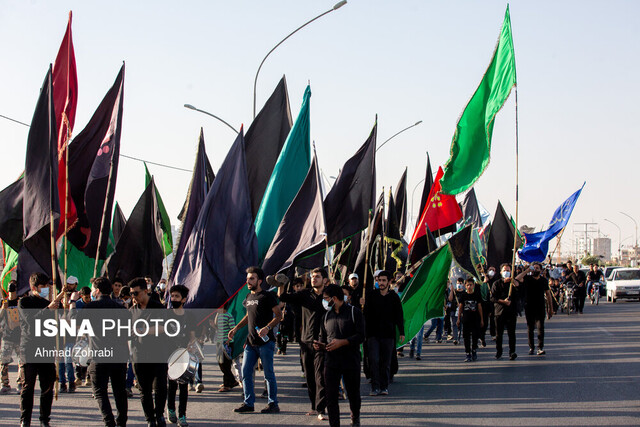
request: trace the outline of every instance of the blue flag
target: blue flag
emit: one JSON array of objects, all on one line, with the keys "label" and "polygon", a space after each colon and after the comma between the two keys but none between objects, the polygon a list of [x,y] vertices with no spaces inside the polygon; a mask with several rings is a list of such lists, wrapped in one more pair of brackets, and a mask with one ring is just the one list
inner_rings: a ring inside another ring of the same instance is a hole
[{"label": "blue flag", "polygon": [[520,258],[527,262],[532,262],[536,261],[541,262],[545,260],[548,252],[548,243],[553,238],[566,226],[576,203],[584,186],[584,182],[582,187],[574,193],[559,206],[554,213],[547,230],[541,232],[529,234],[525,234],[526,243],[522,250],[518,253]]},{"label": "blue flag", "polygon": [[211,188],[207,195],[185,247],[180,263],[177,267],[174,278],[174,284],[184,284],[189,290],[186,306],[194,308],[218,308],[246,282],[246,268],[257,264],[257,242],[251,208],[251,203],[246,169],[243,131],[241,130],[218,172]]}]

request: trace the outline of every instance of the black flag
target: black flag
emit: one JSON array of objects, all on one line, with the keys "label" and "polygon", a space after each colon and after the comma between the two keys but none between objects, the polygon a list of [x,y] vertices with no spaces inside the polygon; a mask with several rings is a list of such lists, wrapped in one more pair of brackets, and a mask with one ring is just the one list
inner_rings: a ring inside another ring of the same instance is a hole
[{"label": "black flag", "polygon": [[482,220],[476,196],[474,188],[470,188],[472,189],[466,194],[464,199],[462,203],[460,204],[463,215],[464,221],[468,224],[472,224],[474,228],[482,228]]},{"label": "black flag", "polygon": [[127,222],[126,218],[123,213],[118,203],[116,201],[114,211],[114,215],[112,223],[113,247],[115,248],[119,239],[123,232]]},{"label": "black flag", "polygon": [[407,190],[406,185],[407,171],[406,167],[396,187],[394,195],[396,214],[399,224],[399,229],[402,236],[404,236],[406,231],[407,219]]},{"label": "black flag", "polygon": [[[355,263],[354,270],[360,277],[364,286],[368,289],[372,288],[374,270],[371,268],[377,264],[380,268],[382,264],[382,253],[381,249],[384,224],[384,194],[381,194],[376,205],[373,215],[371,223],[362,239],[359,252]],[[367,247],[369,252],[369,265],[366,265]],[[365,268],[369,269],[366,275],[367,280],[365,284],[364,277]]]},{"label": "black flag", "polygon": [[285,77],[283,76],[272,94],[247,130],[245,138],[245,148],[247,175],[251,200],[252,215],[255,220],[266,188],[280,153],[292,126],[292,121]]},{"label": "black flag", "polygon": [[471,258],[471,248],[472,226],[473,225],[469,224],[449,238],[448,242],[454,259],[458,266],[471,275],[479,279],[479,277]]},{"label": "black flag", "polygon": [[212,186],[215,178],[206,153],[202,128],[201,127],[196,159],[193,172],[186,199],[181,213],[179,218],[182,222],[180,233],[179,242],[175,252],[169,281],[172,282],[175,275],[175,271],[180,262],[183,253],[204,202],[207,194]]},{"label": "black flag", "polygon": [[317,252],[325,246],[326,228],[322,194],[321,190],[317,157],[314,155],[309,171],[299,191],[289,207],[282,220],[266,255],[262,268],[266,274],[274,274],[292,266],[296,258],[305,253]]},{"label": "black flag", "polygon": [[385,269],[391,271],[399,270],[402,268],[403,260],[398,256],[403,247],[402,236],[400,226],[400,222],[397,216],[397,210],[393,194],[390,190],[389,195],[389,203],[387,211],[386,232],[384,238],[385,248],[386,254],[384,254],[386,259],[385,265]]},{"label": "black flag", "polygon": [[162,220],[157,204],[155,183],[152,178],[134,208],[117,243],[115,251],[108,260],[108,275],[112,281],[116,276],[122,278],[125,283],[136,277],[150,276],[156,284],[162,276],[164,253],[162,246],[163,233],[161,225]]},{"label": "black flag", "polygon": [[22,176],[17,181],[10,185],[0,192],[0,239],[17,252],[22,248],[23,227],[23,191],[24,181]]},{"label": "black flag", "polygon": [[[23,246],[20,253],[26,252],[47,275],[52,276],[52,255],[56,260],[55,251],[51,243],[51,221],[54,221],[53,230],[57,230],[59,215],[59,201],[57,189],[58,170],[57,147],[57,136],[55,114],[53,102],[51,66],[45,78],[30,127],[28,136],[23,186]],[[33,271],[25,270],[26,264],[18,260],[18,277],[21,282],[20,290],[24,289],[25,281]]]},{"label": "black flag", "polygon": [[417,239],[411,249],[409,256],[409,264],[414,264],[419,261],[430,253],[437,249],[437,244],[435,239],[432,233],[426,225],[426,234]]},{"label": "black flag", "polygon": [[430,161],[428,153],[427,154],[427,164],[426,173],[422,195],[421,197],[420,208],[417,215],[421,215],[424,210],[432,187],[434,182],[433,177]]},{"label": "black flag", "polygon": [[368,138],[355,154],[344,165],[339,175],[324,202],[328,234],[328,244],[331,246],[359,232],[367,227],[369,211],[374,208],[375,194],[375,155],[377,132],[377,122],[373,128]]},{"label": "black flag", "polygon": [[[512,260],[514,245],[514,237],[515,229],[499,200],[490,230],[487,245],[487,268],[493,266],[498,270],[501,264],[506,263],[511,264]],[[520,240],[517,246],[521,246]]]},{"label": "black flag", "polygon": [[100,231],[103,233],[100,246],[100,259],[105,259],[108,240],[107,234],[111,220],[111,214],[113,207],[119,157],[122,117],[125,66],[123,64],[113,85],[105,96],[85,128],[77,135],[69,146],[69,188],[78,213],[78,222],[68,234],[69,241],[91,258],[96,258]]}]

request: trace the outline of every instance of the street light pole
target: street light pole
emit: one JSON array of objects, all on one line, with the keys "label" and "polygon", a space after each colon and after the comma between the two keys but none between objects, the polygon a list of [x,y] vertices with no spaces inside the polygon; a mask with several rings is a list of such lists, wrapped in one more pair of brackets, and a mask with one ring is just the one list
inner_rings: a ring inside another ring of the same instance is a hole
[{"label": "street light pole", "polygon": [[200,112],[216,119],[223,123],[231,129],[237,134],[240,133],[227,122],[219,117],[204,110],[199,109],[194,106],[190,104],[184,104],[185,108]]},{"label": "street light pole", "polygon": [[[425,177],[417,183],[412,192],[411,210],[412,214],[414,212],[413,207],[414,209],[414,200],[415,192],[419,185],[425,181],[426,179],[426,177]],[[410,217],[413,218],[413,215]],[[413,219],[412,219],[412,223],[413,223]]]},{"label": "street light pole", "polygon": [[294,34],[306,26],[318,19],[345,5],[347,2],[347,0],[342,0],[337,3],[330,9],[310,20],[305,23],[299,27],[289,34],[271,49],[263,59],[260,64],[256,73],[254,81],[253,100],[253,117],[255,120],[256,114],[256,95],[257,81],[259,73],[264,63],[271,53],[289,38]]},{"label": "street light pole", "polygon": [[419,121],[401,130],[389,138],[385,141],[378,147],[376,148],[376,152],[379,150],[387,143],[392,139],[409,129],[410,129],[422,123],[422,120]]},{"label": "street light pole", "polygon": [[620,262],[621,256],[621,228],[615,223],[614,222],[607,219],[604,219],[604,221],[608,222],[615,226],[617,228],[619,232],[618,247],[618,262]]},{"label": "street light pole", "polygon": [[632,217],[624,212],[620,211],[621,214],[627,217],[633,221],[635,225],[635,239],[634,254],[634,258],[637,265],[637,261],[638,241],[638,224],[636,220]]}]

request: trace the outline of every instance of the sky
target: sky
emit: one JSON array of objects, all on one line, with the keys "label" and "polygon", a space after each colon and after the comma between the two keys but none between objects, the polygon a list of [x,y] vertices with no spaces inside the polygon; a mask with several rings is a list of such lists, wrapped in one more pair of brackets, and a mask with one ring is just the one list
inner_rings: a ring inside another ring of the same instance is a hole
[{"label": "sky", "polygon": [[[207,116],[183,107],[186,102],[220,117],[236,127],[251,125],[254,79],[259,64],[269,50],[292,30],[335,5],[333,0],[223,1],[12,1],[0,0],[0,36],[4,66],[0,67],[0,114],[29,124],[48,65],[54,61],[66,27],[69,10],[73,11],[73,30],[79,90],[74,136],[81,131],[115,78],[123,60],[126,66],[121,154],[191,170],[193,165],[200,127],[204,129],[207,153],[216,171],[236,136],[227,126]],[[394,186],[407,166],[409,206],[416,221],[428,151],[434,171],[446,162],[456,122],[481,79],[495,47],[507,4],[503,1],[349,0],[348,4],[310,24],[277,48],[264,63],[257,82],[257,102],[259,110],[282,76],[286,75],[293,118],[298,114],[306,84],[311,84],[311,139],[315,141],[321,169],[329,182],[368,136],[378,114],[378,144],[421,119],[422,123],[394,138],[377,153],[378,191]],[[618,225],[623,246],[635,244],[635,225],[621,211],[640,221],[638,186],[640,83],[638,78],[640,35],[640,1],[520,1],[510,3],[518,82],[519,224],[543,229],[558,205],[587,181],[562,241],[563,253],[571,246],[581,223],[596,223],[600,234],[612,238],[612,251],[617,252],[619,230],[604,218]],[[495,121],[490,164],[475,186],[479,201],[493,214],[499,199],[509,214],[515,215],[516,147],[515,91]],[[7,187],[24,169],[27,128],[0,117],[0,187]],[[192,173],[149,164],[174,226]],[[139,162],[121,157],[115,196],[127,217],[144,189],[144,166]]]}]

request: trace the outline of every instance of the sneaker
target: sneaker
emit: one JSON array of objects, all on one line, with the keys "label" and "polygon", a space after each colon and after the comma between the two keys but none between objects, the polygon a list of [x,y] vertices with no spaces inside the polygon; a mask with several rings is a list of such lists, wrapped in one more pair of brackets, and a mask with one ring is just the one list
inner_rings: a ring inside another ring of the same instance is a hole
[{"label": "sneaker", "polygon": [[477,353],[476,351],[472,351],[472,360],[475,361],[476,361],[478,357],[477,358]]},{"label": "sneaker", "polygon": [[218,392],[228,392],[232,391],[231,387],[227,387],[223,386],[218,389]]},{"label": "sneaker", "polygon": [[421,356],[419,355],[417,355],[415,359],[418,361],[422,360],[421,359]]},{"label": "sneaker", "polygon": [[453,335],[447,335],[447,340],[452,340],[453,339]]},{"label": "sneaker", "polygon": [[509,357],[510,360],[515,360],[517,358],[517,354],[514,352],[515,353],[511,353]]},{"label": "sneaker", "polygon": [[131,388],[126,388],[126,393],[128,398],[132,398],[133,397],[133,393]]},{"label": "sneaker", "polygon": [[179,417],[178,420],[177,425],[180,427],[188,427],[189,425],[186,419],[186,416],[182,415],[184,416]]},{"label": "sneaker", "polygon": [[439,339],[435,342],[439,343],[442,343],[442,339]]},{"label": "sneaker", "polygon": [[427,337],[424,338],[424,343],[427,344],[431,343],[430,342],[430,339]]},{"label": "sneaker", "polygon": [[472,360],[471,354],[469,353],[468,352],[464,361],[465,362],[471,362]]},{"label": "sneaker", "polygon": [[453,343],[454,345],[458,345],[459,341],[458,343],[458,340],[454,340]]},{"label": "sneaker", "polygon": [[170,423],[176,423],[178,420],[175,410],[168,409],[167,412],[167,417]]},{"label": "sneaker", "polygon": [[70,381],[68,389],[68,393],[75,393],[76,389],[75,383],[71,382]]},{"label": "sneaker", "polygon": [[537,355],[545,355],[546,353],[544,349],[539,349],[537,353]]},{"label": "sneaker", "polygon": [[414,356],[414,352],[412,349],[409,354],[409,358],[411,358],[411,360]]},{"label": "sneaker", "polygon": [[385,395],[385,396],[389,394],[388,389],[384,388],[386,389],[381,389],[379,393],[377,394],[380,395]]},{"label": "sneaker", "polygon": [[501,358],[503,353],[501,352],[503,351],[498,351],[495,356],[495,359],[499,359]]},{"label": "sneaker", "polygon": [[323,421],[328,420],[328,416],[324,413],[318,413],[317,418],[318,420]]},{"label": "sneaker", "polygon": [[61,385],[60,383],[59,392],[62,393],[67,393],[68,389],[67,390],[67,385],[66,383],[62,383]]},{"label": "sneaker", "polygon": [[0,394],[3,395],[9,394],[11,390],[11,388],[12,387],[4,385],[6,386],[2,386],[2,388],[0,390]]},{"label": "sneaker", "polygon": [[261,413],[267,414],[270,413],[279,413],[280,411],[280,409],[278,405],[274,403],[269,403],[266,407],[261,410]]},{"label": "sneaker", "polygon": [[529,350],[529,355],[533,355],[534,354],[534,350],[535,349],[531,348]]},{"label": "sneaker", "polygon": [[90,386],[90,382],[89,379],[85,379],[82,385],[84,386],[82,387],[88,387]]},{"label": "sneaker", "polygon": [[491,336],[492,341],[496,341],[496,336]]},{"label": "sneaker", "polygon": [[196,387],[195,388],[196,393],[202,393],[202,392],[204,389],[204,385],[201,383],[197,383]]},{"label": "sneaker", "polygon": [[372,389],[369,394],[369,396],[376,396],[380,394],[380,390],[376,389]]},{"label": "sneaker", "polygon": [[400,352],[397,352],[397,356],[400,358],[403,358],[404,357],[404,353],[402,351],[398,351]]},{"label": "sneaker", "polygon": [[249,406],[243,403],[241,406],[233,410],[235,411],[233,412],[240,413],[254,412],[254,408],[253,406]]}]

